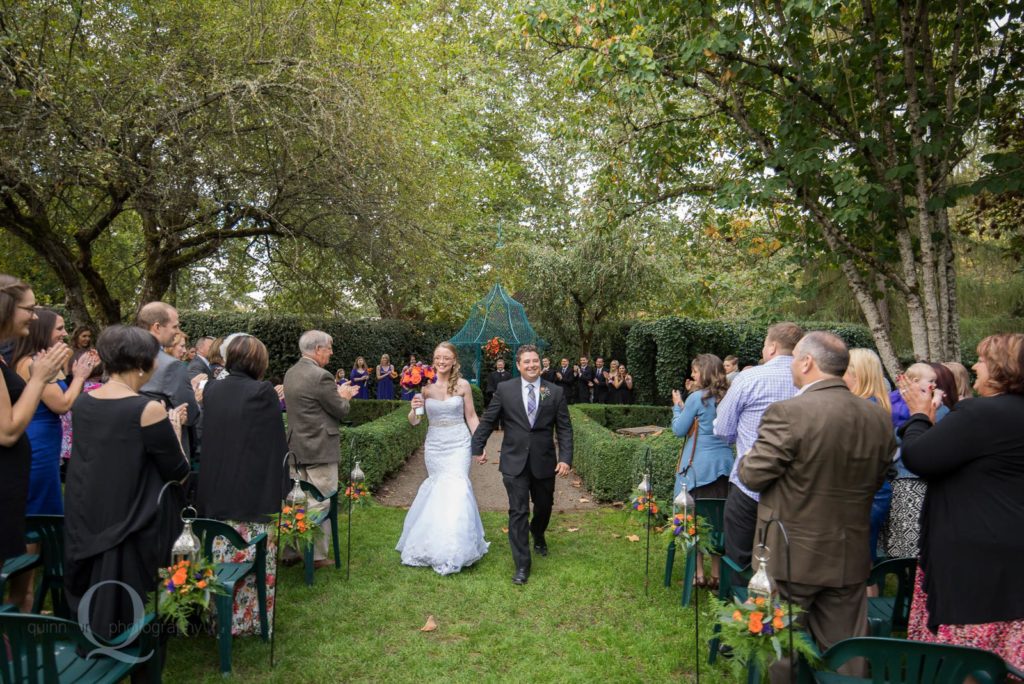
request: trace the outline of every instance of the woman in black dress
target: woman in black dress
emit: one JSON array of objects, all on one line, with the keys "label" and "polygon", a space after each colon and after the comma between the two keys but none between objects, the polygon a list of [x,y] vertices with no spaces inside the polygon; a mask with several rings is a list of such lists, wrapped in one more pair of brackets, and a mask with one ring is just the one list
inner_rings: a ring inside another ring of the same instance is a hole
[{"label": "woman in black dress", "polygon": [[[204,398],[203,470],[198,487],[197,507],[201,516],[226,521],[247,540],[270,530],[288,489],[287,468],[285,462],[288,447],[277,394],[272,383],[262,380],[268,366],[268,353],[264,344],[254,336],[243,336],[232,340],[227,349],[227,375],[224,380],[206,386]],[[250,575],[236,591],[234,599],[232,634],[259,634],[260,624],[255,577]],[[272,623],[276,567],[274,542],[269,541],[266,562],[268,620]],[[241,551],[232,548],[219,538],[213,542],[214,561],[241,562],[252,560],[255,548],[246,549],[244,561],[235,555]]]},{"label": "woman in black dress", "polygon": [[[73,454],[68,467],[65,494],[65,585],[70,611],[76,616],[85,594],[93,588],[88,617],[92,631],[104,638],[117,637],[143,618],[133,608],[133,591],[144,603],[156,585],[158,568],[169,564],[171,546],[181,527],[180,514],[183,498],[181,486],[191,470],[180,445],[181,409],[166,410],[161,403],[139,394],[139,390],[152,376],[159,347],[155,337],[140,328],[117,325],[103,330],[96,347],[110,377],[104,386],[77,398],[73,410]],[[131,591],[110,580],[125,584]]]},{"label": "woman in black dress", "polygon": [[[60,373],[72,352],[64,343],[59,343],[36,357],[30,368],[30,376],[27,383],[0,358],[0,490],[0,567],[6,559],[25,553],[25,509],[28,493],[31,464],[31,446],[25,431],[35,413],[44,389]],[[36,303],[33,291],[28,285],[9,275],[0,274],[0,341],[19,339],[28,334],[30,324],[35,318]]]}]

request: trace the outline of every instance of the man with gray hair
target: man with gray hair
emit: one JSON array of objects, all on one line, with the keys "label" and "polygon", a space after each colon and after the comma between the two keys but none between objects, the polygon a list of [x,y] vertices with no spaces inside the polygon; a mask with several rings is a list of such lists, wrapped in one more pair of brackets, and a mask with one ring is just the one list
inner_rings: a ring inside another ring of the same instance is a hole
[{"label": "man with gray hair", "polygon": [[[333,354],[333,340],[326,332],[310,329],[299,338],[300,360],[285,373],[284,384],[288,422],[287,439],[292,456],[289,464],[292,477],[309,482],[326,495],[337,491],[339,478],[338,467],[340,456],[340,433],[338,424],[349,412],[349,402],[358,392],[358,387],[347,382],[340,386],[336,385],[333,376],[324,369]],[[314,546],[315,567],[319,568],[331,564],[327,557],[327,540],[331,533],[329,520],[321,524],[324,533]],[[311,499],[307,507],[310,513],[328,509],[329,501],[316,502]],[[289,558],[297,558],[293,551]]]},{"label": "man with gray hair", "polygon": [[[867,635],[865,582],[870,572],[869,527],[873,498],[897,449],[887,410],[851,393],[842,379],[850,357],[844,341],[830,333],[819,331],[806,334],[794,348],[791,365],[793,384],[800,389],[794,398],[771,404],[762,416],[757,440],[739,464],[739,476],[746,487],[760,493],[754,551],[761,542],[771,550],[768,571],[776,580],[780,594],[801,606],[806,613],[807,625],[822,651],[844,638]],[[771,673],[773,681],[787,681],[787,663]],[[785,528],[785,539],[779,524],[768,524],[774,519]]]}]

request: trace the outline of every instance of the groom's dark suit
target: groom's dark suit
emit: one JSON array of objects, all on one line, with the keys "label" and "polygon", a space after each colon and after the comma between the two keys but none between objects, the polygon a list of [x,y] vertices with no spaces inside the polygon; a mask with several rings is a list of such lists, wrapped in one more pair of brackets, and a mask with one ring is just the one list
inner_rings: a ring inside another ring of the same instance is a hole
[{"label": "groom's dark suit", "polygon": [[[537,544],[545,545],[544,534],[550,520],[555,482],[555,468],[558,460],[571,466],[573,450],[572,429],[565,395],[560,387],[541,379],[535,420],[531,427],[524,401],[524,383],[520,376],[499,384],[473,435],[472,454],[482,454],[488,439],[500,419],[505,424],[500,459],[500,469],[509,498],[509,539],[516,568],[529,570],[531,558],[529,547],[528,528]],[[556,425],[558,442],[557,459],[554,445],[553,432]],[[534,504],[533,520],[528,522],[531,496]]]}]

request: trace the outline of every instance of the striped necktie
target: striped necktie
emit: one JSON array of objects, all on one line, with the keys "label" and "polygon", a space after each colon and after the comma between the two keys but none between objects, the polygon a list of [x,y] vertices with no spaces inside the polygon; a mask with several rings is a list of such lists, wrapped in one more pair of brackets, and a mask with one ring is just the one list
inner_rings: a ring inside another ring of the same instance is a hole
[{"label": "striped necktie", "polygon": [[537,405],[535,393],[535,388],[533,383],[528,384],[527,411],[531,426],[532,427],[535,421]]}]

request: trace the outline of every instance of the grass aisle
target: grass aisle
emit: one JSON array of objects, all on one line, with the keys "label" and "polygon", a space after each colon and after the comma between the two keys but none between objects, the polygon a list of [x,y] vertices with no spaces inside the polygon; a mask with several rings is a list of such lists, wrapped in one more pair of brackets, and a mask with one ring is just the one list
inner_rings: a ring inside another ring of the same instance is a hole
[{"label": "grass aisle", "polygon": [[[535,557],[530,581],[524,588],[511,585],[512,560],[503,527],[508,519],[501,513],[482,514],[491,550],[478,566],[444,578],[429,569],[402,567],[394,549],[406,511],[378,506],[354,513],[352,581],[344,581],[344,570],[318,570],[314,587],[304,586],[301,567],[284,568],[278,579],[283,588],[277,621],[277,666],[269,669],[269,645],[252,636],[234,639],[233,679],[242,682],[415,682],[446,681],[582,682],[689,681],[694,680],[694,609],[679,607],[679,587],[662,588],[664,546],[653,542],[650,598],[643,595],[644,549],[642,528],[617,509],[554,515],[548,535],[550,557]],[[214,637],[177,638],[169,644],[165,680],[169,682],[221,682]],[[730,681],[726,671],[701,664],[702,682]],[[430,614],[435,616],[439,629],[430,633],[419,632]],[[711,629],[707,612],[701,621],[702,642]],[[640,543],[626,541],[627,534],[640,534]],[[682,574],[682,563],[676,562],[676,582]]]}]

